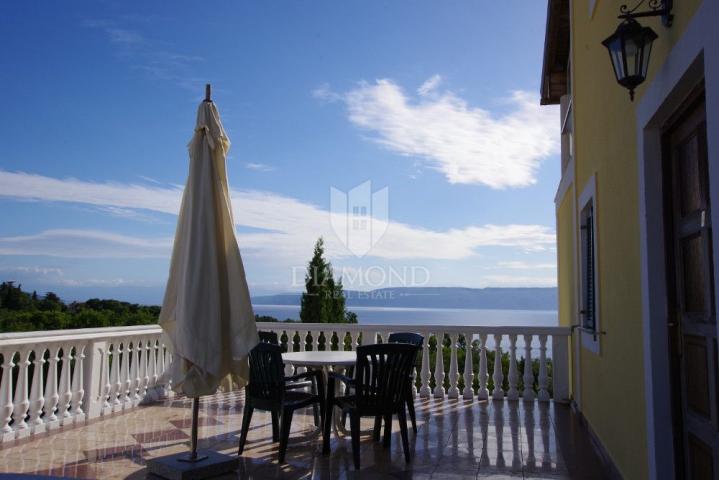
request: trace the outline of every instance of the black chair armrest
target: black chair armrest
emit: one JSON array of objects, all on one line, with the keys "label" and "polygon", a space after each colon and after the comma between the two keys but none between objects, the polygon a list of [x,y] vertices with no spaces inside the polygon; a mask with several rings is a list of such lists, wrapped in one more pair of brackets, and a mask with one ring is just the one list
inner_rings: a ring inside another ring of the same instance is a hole
[{"label": "black chair armrest", "polygon": [[304,379],[321,381],[322,375],[320,371],[314,370],[306,371],[306,372],[290,376],[284,378],[285,382],[292,382]]},{"label": "black chair armrest", "polygon": [[355,380],[345,375],[335,372],[329,372],[328,375],[328,379],[334,380],[335,379],[342,381],[344,383],[349,386],[354,386],[355,382]]}]

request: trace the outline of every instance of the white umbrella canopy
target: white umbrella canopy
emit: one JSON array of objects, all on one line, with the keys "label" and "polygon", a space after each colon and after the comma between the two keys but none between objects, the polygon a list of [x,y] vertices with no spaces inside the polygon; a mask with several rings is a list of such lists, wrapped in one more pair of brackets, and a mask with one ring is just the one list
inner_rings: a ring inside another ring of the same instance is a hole
[{"label": "white umbrella canopy", "polygon": [[224,130],[215,104],[207,99],[198,106],[196,129],[189,145],[190,167],[186,186],[183,195],[173,249],[169,276],[159,320],[161,326],[171,340],[173,347],[173,359],[168,374],[175,391],[193,397],[215,393],[222,379],[229,375],[242,386],[249,378],[248,353],[259,341],[242,260],[236,239],[226,171],[226,157],[230,142]]}]

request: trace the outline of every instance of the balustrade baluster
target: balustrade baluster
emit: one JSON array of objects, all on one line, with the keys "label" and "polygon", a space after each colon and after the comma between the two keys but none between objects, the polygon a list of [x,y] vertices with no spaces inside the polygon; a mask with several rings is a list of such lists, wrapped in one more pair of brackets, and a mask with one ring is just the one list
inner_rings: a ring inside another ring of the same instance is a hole
[{"label": "balustrade baluster", "polygon": [[159,339],[153,338],[151,342],[151,350],[150,360],[152,363],[152,371],[151,384],[153,388],[157,386],[158,377],[163,373],[158,371],[159,359]]},{"label": "balustrade baluster", "polygon": [[139,391],[141,380],[139,376],[139,367],[140,349],[138,340],[135,338],[132,343],[132,354],[130,369],[130,376],[131,380],[130,395],[133,404],[137,404],[140,399]]},{"label": "balustrade baluster", "polygon": [[464,333],[465,341],[465,357],[463,377],[464,381],[463,398],[466,400],[472,400],[474,396],[473,385],[473,380],[474,376],[473,369],[473,359],[472,338],[472,334],[468,332]]},{"label": "balustrade baluster", "polygon": [[430,332],[423,332],[424,339],[422,349],[421,378],[420,397],[427,398],[431,395],[430,382],[430,363],[429,346]]},{"label": "balustrade baluster", "polygon": [[121,389],[121,378],[120,374],[121,364],[121,354],[120,341],[116,340],[112,345],[111,366],[111,373],[110,380],[111,384],[110,401],[111,406],[115,409],[121,404],[119,397]]},{"label": "balustrade baluster", "polygon": [[160,337],[156,340],[155,347],[156,354],[155,359],[156,363],[155,374],[155,381],[156,387],[163,387],[159,382],[160,378],[164,372],[165,366],[165,347],[162,342],[162,338]]},{"label": "balustrade baluster", "polygon": [[84,391],[84,352],[85,346],[82,345],[75,348],[74,363],[74,369],[72,381],[72,392],[71,407],[72,415],[78,417],[82,416],[84,413],[82,408],[82,404],[85,392]]},{"label": "balustrade baluster", "polygon": [[457,351],[458,333],[453,333],[449,334],[450,340],[450,372],[449,377],[450,383],[450,387],[447,394],[448,398],[457,399],[459,395],[458,381],[459,377],[457,357]]},{"label": "balustrade baluster", "polygon": [[55,345],[52,350],[48,349],[49,353],[48,363],[49,361],[48,373],[45,386],[45,399],[43,409],[45,423],[57,421],[56,408],[59,402],[58,381],[58,369],[60,345]]},{"label": "balustrade baluster", "polygon": [[101,391],[102,409],[110,408],[109,397],[111,389],[109,370],[110,366],[110,355],[109,351],[110,345],[107,341],[101,349],[101,373],[100,371],[101,379]]},{"label": "balustrade baluster", "polygon": [[23,349],[18,353],[19,357],[17,365],[19,368],[16,382],[14,400],[14,407],[12,416],[13,420],[13,430],[20,431],[29,427],[26,422],[26,418],[29,407],[28,384],[28,367],[30,364],[29,357],[32,352],[28,349]]},{"label": "balustrade baluster", "polygon": [[517,400],[519,397],[519,392],[517,386],[519,378],[516,357],[516,345],[517,335],[511,334],[513,335],[509,335],[510,344],[509,349],[509,365],[508,378],[509,388],[507,394],[507,398],[510,400]]},{"label": "balustrade baluster", "polygon": [[435,371],[434,376],[435,380],[434,397],[437,398],[444,398],[445,394],[444,382],[445,376],[445,370],[443,356],[443,352],[444,332],[439,332],[436,336],[436,352]]},{"label": "balustrade baluster", "polygon": [[36,427],[44,423],[42,416],[44,402],[43,381],[43,366],[45,362],[44,357],[46,349],[41,347],[35,350],[35,355],[33,363],[33,375],[31,387],[29,412],[30,414],[30,425]]},{"label": "balustrade baluster", "polygon": [[[298,331],[297,333],[299,337],[299,351],[301,352],[305,352],[306,350],[306,342],[307,332],[305,331]],[[301,366],[296,369],[298,374],[300,373],[304,373],[307,371],[307,367]]]},{"label": "balustrade baluster", "polygon": [[147,355],[145,347],[146,342],[143,337],[138,343],[138,374],[139,380],[138,389],[139,401],[143,401],[142,400],[146,394],[147,388],[148,379],[147,374]]},{"label": "balustrade baluster", "polygon": [[0,431],[4,434],[12,432],[12,427],[9,425],[12,419],[12,413],[14,409],[12,391],[12,371],[15,365],[13,362],[14,351],[8,350],[2,351],[3,359],[2,367],[3,371],[2,378],[0,385],[0,423],[1,427]]},{"label": "balustrade baluster", "polygon": [[63,352],[62,363],[62,368],[60,376],[59,389],[59,394],[58,415],[62,420],[72,416],[69,410],[72,397],[71,379],[72,359],[72,346],[66,343],[62,348]]},{"label": "balustrade baluster", "polygon": [[487,356],[486,352],[487,334],[480,334],[479,337],[479,366],[478,375],[479,387],[477,395],[479,400],[485,400],[489,398],[489,394],[487,386],[488,380],[488,375]]},{"label": "balustrade baluster", "polygon": [[502,358],[502,351],[501,346],[502,334],[494,334],[495,348],[493,379],[494,385],[492,393],[492,398],[496,400],[504,398],[503,383]]},{"label": "balustrade baluster", "polygon": [[121,388],[119,397],[121,398],[121,402],[126,408],[126,404],[131,403],[130,393],[131,381],[129,369],[129,364],[132,352],[128,339],[122,339],[122,351],[121,374]]},{"label": "balustrade baluster", "polygon": [[360,345],[359,340],[360,342],[360,331],[355,331],[351,332],[351,350],[354,351],[356,350],[356,347]]},{"label": "balustrade baluster", "polygon": [[539,335],[540,350],[539,359],[538,385],[539,389],[538,394],[538,400],[543,401],[550,401],[550,396],[548,390],[548,377],[547,366],[546,351],[547,335]]},{"label": "balustrade baluster", "polygon": [[533,400],[535,396],[533,388],[534,380],[531,352],[532,335],[524,335],[525,347],[524,377],[523,375],[524,387],[522,395],[524,400]]}]

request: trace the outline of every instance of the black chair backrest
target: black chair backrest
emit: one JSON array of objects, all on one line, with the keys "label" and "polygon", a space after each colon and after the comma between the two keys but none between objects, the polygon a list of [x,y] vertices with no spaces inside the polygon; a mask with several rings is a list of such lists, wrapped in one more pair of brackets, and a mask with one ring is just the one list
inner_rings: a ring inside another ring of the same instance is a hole
[{"label": "black chair backrest", "polygon": [[275,345],[279,345],[278,337],[277,333],[269,331],[258,331],[259,338],[260,342],[265,343],[269,343]]},{"label": "black chair backrest", "polygon": [[388,344],[358,346],[356,350],[357,354],[356,372],[355,376],[356,384],[356,396],[358,408],[382,409],[389,407],[397,408],[403,401],[407,379],[410,375],[418,349],[417,346],[402,343]]},{"label": "black chair backrest", "polygon": [[247,394],[252,397],[258,399],[281,402],[284,395],[284,367],[282,359],[282,349],[280,346],[261,342],[251,350],[249,355],[250,373],[250,379],[247,388]]},{"label": "black chair backrest", "polygon": [[421,347],[424,341],[424,337],[420,334],[409,332],[394,332],[389,335],[388,339],[388,343],[405,343]]}]

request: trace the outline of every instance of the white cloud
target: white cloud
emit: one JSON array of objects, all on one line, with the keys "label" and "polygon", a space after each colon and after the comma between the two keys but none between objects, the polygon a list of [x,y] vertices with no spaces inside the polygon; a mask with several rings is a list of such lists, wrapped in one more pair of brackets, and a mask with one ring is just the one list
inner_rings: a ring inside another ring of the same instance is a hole
[{"label": "white cloud", "polygon": [[[231,190],[236,225],[261,230],[237,234],[242,253],[274,263],[289,265],[303,265],[318,235],[325,237],[328,254],[334,258],[352,255],[332,231],[329,212],[317,206],[271,192],[244,190]],[[539,225],[483,225],[438,231],[392,221],[385,234],[367,256],[385,259],[461,259],[475,255],[482,247],[508,247],[527,251],[548,250],[554,245],[555,235],[550,227]],[[182,188],[174,186],[161,187],[134,184],[89,182],[75,179],[59,179],[38,175],[0,170],[0,197],[39,201],[69,202],[88,205],[105,210],[109,207],[133,210],[144,210],[176,215],[179,210]],[[46,230],[36,235],[8,237],[0,237],[0,255],[42,255],[98,258],[103,257],[168,258],[172,242],[172,238],[139,238],[89,230],[64,230]]]},{"label": "white cloud", "polygon": [[349,120],[357,126],[371,133],[373,140],[388,149],[402,155],[423,158],[429,166],[442,172],[450,183],[485,185],[497,189],[528,186],[536,182],[536,172],[541,161],[551,155],[559,152],[559,137],[556,108],[540,107],[537,96],[525,91],[514,91],[504,102],[509,111],[500,115],[482,108],[470,106],[466,101],[451,91],[437,91],[441,77],[435,74],[418,89],[419,98],[410,98],[399,85],[388,79],[378,80],[374,83],[362,82],[355,88],[343,94],[332,92],[326,84],[314,91],[314,96],[327,101],[343,100],[347,108]]},{"label": "white cloud", "polygon": [[417,93],[421,96],[426,96],[437,89],[442,80],[441,75],[435,74],[427,80],[418,88]]},{"label": "white cloud", "polygon": [[497,268],[510,269],[535,270],[548,269],[555,269],[557,268],[556,264],[552,263],[533,263],[521,261],[501,261],[497,263]]},{"label": "white cloud", "polygon": [[172,238],[149,239],[92,230],[52,229],[30,235],[0,237],[0,255],[20,255],[43,256],[70,258],[168,258],[172,243]]},{"label": "white cloud", "polygon": [[273,171],[275,170],[273,166],[261,163],[246,162],[245,165],[246,169],[262,172],[268,172]]}]

